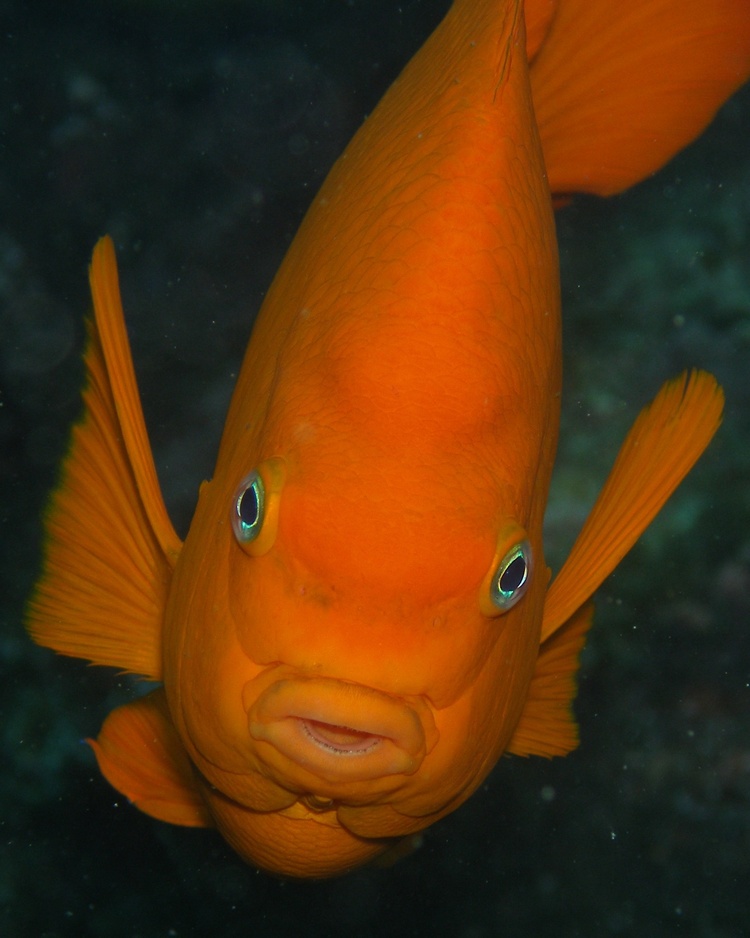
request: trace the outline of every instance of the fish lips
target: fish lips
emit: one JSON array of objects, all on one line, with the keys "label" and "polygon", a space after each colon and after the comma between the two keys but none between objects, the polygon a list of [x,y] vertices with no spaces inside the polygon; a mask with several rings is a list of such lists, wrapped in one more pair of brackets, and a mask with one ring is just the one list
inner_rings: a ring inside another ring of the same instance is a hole
[{"label": "fish lips", "polygon": [[280,784],[310,789],[310,782],[318,782],[314,787],[318,792],[322,781],[333,799],[337,798],[337,786],[386,780],[395,776],[411,776],[418,771],[425,757],[436,745],[438,734],[429,706],[420,698],[400,698],[365,686],[336,679],[293,675],[288,673],[264,687],[268,674],[258,687],[254,680],[248,683],[243,694],[250,736],[256,743],[257,755]]}]

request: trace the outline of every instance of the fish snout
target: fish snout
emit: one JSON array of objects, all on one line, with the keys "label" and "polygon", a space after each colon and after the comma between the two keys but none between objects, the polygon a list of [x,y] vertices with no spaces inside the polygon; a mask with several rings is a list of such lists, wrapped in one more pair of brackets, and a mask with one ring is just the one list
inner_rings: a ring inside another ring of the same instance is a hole
[{"label": "fish snout", "polygon": [[[402,699],[362,685],[331,679],[295,676],[278,679],[254,696],[253,680],[244,689],[250,736],[257,742],[270,744],[269,767],[279,770],[294,783],[299,769],[331,784],[370,781],[396,775],[411,775],[417,772],[424,758],[437,742],[438,735],[429,706],[419,698]],[[262,759],[268,752],[261,744],[258,754]]]}]

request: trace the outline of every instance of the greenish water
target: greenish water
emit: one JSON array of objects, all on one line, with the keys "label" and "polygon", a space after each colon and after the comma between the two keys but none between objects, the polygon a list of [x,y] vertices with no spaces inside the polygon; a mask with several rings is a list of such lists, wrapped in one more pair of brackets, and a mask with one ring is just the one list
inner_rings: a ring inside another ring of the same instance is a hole
[{"label": "greenish water", "polygon": [[713,370],[728,391],[726,421],[715,442],[649,533],[600,591],[596,626],[585,654],[578,705],[583,745],[564,761],[505,759],[470,803],[427,833],[422,849],[390,871],[366,871],[325,884],[281,883],[242,865],[213,833],[169,828],[137,813],[101,779],[83,738],[95,734],[107,712],[134,693],[131,681],[33,647],[22,630],[22,605],[38,570],[42,508],[78,407],[83,316],[89,307],[85,270],[94,241],[107,230],[117,241],[127,316],[149,427],[169,507],[184,532],[200,480],[209,475],[227,402],[255,311],[304,210],[331,162],[439,15],[444,4],[379,2],[196,5],[134,3],[65,5],[0,1],[2,60],[0,95],[0,510],[0,933],[9,936],[369,936],[732,936],[747,935],[750,825],[750,524],[750,384],[747,367],[750,340],[750,94],[732,100],[703,138],[647,183],[612,201],[582,199],[559,215],[564,294],[566,383],[560,461],[548,518],[552,560],[558,567],[638,409],[666,378],[693,364]]}]

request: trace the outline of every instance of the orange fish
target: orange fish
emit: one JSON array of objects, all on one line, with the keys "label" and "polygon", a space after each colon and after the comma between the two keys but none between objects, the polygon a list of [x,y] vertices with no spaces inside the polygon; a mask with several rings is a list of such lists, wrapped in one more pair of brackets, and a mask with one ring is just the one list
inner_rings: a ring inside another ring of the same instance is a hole
[{"label": "orange fish", "polygon": [[125,332],[112,242],[102,238],[94,252],[90,276],[95,312],[86,353],[85,409],[50,507],[44,572],[29,606],[28,626],[34,640],[65,654],[143,675],[163,686],[110,714],[93,746],[103,775],[142,811],[173,824],[216,827],[245,861],[284,875],[319,877],[342,873],[385,852],[456,808],[479,786],[502,753],[558,755],[575,748],[578,735],[571,711],[578,655],[591,619],[590,597],[643,531],[704,449],[720,422],[723,394],[711,375],[697,371],[668,382],[638,418],[565,565],[551,583],[543,552],[542,525],[557,440],[561,375],[559,280],[552,204],[582,190],[608,195],[641,180],[699,133],[722,102],[750,75],[750,8],[745,0],[533,0],[523,8],[519,0],[458,0],[337,161],[300,228],[259,315],[231,404],[213,478],[203,484],[189,534],[182,545],[168,520],[153,465]]}]

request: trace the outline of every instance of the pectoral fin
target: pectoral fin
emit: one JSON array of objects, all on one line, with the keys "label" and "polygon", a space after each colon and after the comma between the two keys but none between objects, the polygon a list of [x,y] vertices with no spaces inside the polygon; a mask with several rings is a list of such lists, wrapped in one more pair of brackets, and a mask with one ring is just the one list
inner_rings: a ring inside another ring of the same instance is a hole
[{"label": "pectoral fin", "polygon": [[694,370],[666,383],[652,403],[643,409],[626,438],[602,490],[561,571],[553,581],[547,595],[542,626],[540,650],[527,701],[508,751],[520,755],[562,755],[576,747],[579,735],[572,711],[579,655],[593,616],[592,594],[635,543],[709,443],[720,423],[724,397],[721,389],[711,374]]},{"label": "pectoral fin", "polygon": [[96,317],[90,325],[85,358],[87,380],[84,395],[84,415],[74,430],[59,485],[46,512],[46,540],[43,572],[27,609],[27,627],[34,641],[62,653],[159,679],[161,675],[161,624],[171,575],[181,544],[168,518],[162,498],[145,427],[123,316],[113,244],[105,237],[96,245],[89,273]]},{"label": "pectoral fin", "polygon": [[546,598],[541,636],[542,645],[585,603],[631,548],[706,448],[720,424],[724,399],[723,391],[712,375],[699,370],[683,374],[665,384],[652,403],[642,410],[624,442],[602,490],[565,563],[551,584]]}]

